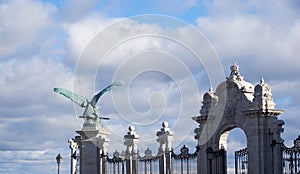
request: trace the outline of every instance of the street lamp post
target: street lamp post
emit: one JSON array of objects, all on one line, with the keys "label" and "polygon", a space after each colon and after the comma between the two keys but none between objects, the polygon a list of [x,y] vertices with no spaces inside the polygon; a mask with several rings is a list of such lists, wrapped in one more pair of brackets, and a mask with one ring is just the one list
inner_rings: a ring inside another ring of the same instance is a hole
[{"label": "street lamp post", "polygon": [[58,154],[56,158],[57,163],[58,167],[57,174],[60,174],[60,165],[62,158],[60,154]]}]

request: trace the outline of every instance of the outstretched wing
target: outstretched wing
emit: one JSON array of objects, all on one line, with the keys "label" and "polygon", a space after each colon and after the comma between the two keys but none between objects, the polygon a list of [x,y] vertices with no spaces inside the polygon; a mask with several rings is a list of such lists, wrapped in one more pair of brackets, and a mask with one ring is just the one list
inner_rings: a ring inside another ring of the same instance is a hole
[{"label": "outstretched wing", "polygon": [[105,93],[111,90],[116,89],[120,87],[125,84],[123,81],[117,81],[119,82],[114,82],[114,83],[108,86],[101,91],[92,98],[91,103],[91,104],[95,106],[101,96]]},{"label": "outstretched wing", "polygon": [[68,90],[61,88],[54,88],[54,92],[56,92],[63,95],[68,98],[75,103],[82,107],[85,107],[86,106],[88,101],[87,100],[86,98],[77,94],[75,94]]}]

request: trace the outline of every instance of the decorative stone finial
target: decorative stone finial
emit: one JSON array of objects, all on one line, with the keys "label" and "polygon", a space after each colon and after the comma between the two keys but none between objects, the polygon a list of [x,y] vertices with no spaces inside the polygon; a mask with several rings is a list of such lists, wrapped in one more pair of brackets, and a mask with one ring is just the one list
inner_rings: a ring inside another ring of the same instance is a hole
[{"label": "decorative stone finial", "polygon": [[164,122],[163,121],[162,126],[164,129],[168,128],[168,122]]},{"label": "decorative stone finial", "polygon": [[272,94],[270,85],[266,83],[265,82],[263,78],[261,78],[260,83],[255,86],[254,93],[254,97],[253,102],[256,109],[275,109],[275,104],[272,97]]},{"label": "decorative stone finial", "polygon": [[168,128],[168,122],[164,122],[162,123],[162,127],[159,132],[158,130],[157,135],[158,139],[157,137],[157,142],[161,143],[160,144],[160,148],[158,149],[162,152],[163,151],[168,151],[172,150],[172,144],[174,132],[169,129],[171,128]]},{"label": "decorative stone finial", "polygon": [[128,127],[129,133],[128,131],[127,135],[124,136],[124,138],[135,138],[135,139],[139,138],[139,135],[133,130],[135,130],[134,125],[133,127],[132,125]]},{"label": "decorative stone finial", "polygon": [[213,93],[213,88],[214,87],[210,86],[209,91],[209,93]]},{"label": "decorative stone finial", "polygon": [[208,92],[206,92],[203,96],[203,100],[202,102],[203,104],[200,111],[201,116],[207,116],[211,110],[211,107],[214,107],[218,101],[218,97],[215,94],[212,88],[213,87],[210,87]]},{"label": "decorative stone finial", "polygon": [[234,62],[232,66],[230,67],[231,71],[232,75],[233,73],[237,75],[238,73],[239,66]]},{"label": "decorative stone finial", "polygon": [[134,126],[130,125],[132,126],[129,126],[128,130],[131,132],[135,130]]},{"label": "decorative stone finial", "polygon": [[72,138],[68,140],[69,145],[70,149],[75,150],[78,148],[78,143],[74,140],[76,139]]},{"label": "decorative stone finial", "polygon": [[128,134],[124,136],[124,137],[125,142],[123,143],[127,146],[127,150],[129,153],[129,151],[133,153],[136,153],[137,151],[137,147],[139,136],[134,130],[135,130],[134,126],[129,126],[129,132],[126,133]]},{"label": "decorative stone finial", "polygon": [[263,77],[261,77],[260,84],[261,85],[265,84]]},{"label": "decorative stone finial", "polygon": [[234,61],[233,65],[230,66],[230,69],[231,71],[230,75],[227,79],[235,80],[240,81],[244,80],[243,79],[243,78],[239,73],[239,67]]}]

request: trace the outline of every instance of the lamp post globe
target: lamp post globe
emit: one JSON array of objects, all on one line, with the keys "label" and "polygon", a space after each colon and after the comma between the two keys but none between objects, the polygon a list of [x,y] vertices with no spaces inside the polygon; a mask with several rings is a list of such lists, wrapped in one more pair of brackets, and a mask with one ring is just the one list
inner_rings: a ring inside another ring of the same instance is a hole
[{"label": "lamp post globe", "polygon": [[62,159],[61,155],[59,153],[56,158],[57,163],[58,167],[57,174],[60,174],[60,166]]}]

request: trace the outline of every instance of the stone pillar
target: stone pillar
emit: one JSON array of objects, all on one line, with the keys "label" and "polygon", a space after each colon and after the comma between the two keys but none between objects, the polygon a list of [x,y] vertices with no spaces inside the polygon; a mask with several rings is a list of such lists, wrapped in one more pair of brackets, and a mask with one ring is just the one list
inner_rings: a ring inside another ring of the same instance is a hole
[{"label": "stone pillar", "polygon": [[99,130],[95,129],[81,129],[83,130],[75,131],[81,136],[80,145],[81,143],[80,152],[80,174],[105,174],[107,173],[106,168],[106,158],[108,145],[108,141],[109,141],[107,137],[109,133],[102,129]]},{"label": "stone pillar", "polygon": [[129,132],[126,133],[128,134],[124,136],[124,140],[125,140],[124,144],[127,146],[126,151],[126,174],[138,174],[138,148],[137,148],[139,136],[134,130],[134,128],[133,126],[129,126]]},{"label": "stone pillar", "polygon": [[278,174],[282,174],[281,147],[281,134],[283,131],[282,125],[283,127],[284,123],[282,120],[278,120],[278,116],[284,111],[275,109],[275,104],[272,97],[271,87],[261,79],[260,83],[255,86],[254,91],[254,97],[251,110],[244,110],[243,113],[247,116],[246,130],[248,145],[248,172],[251,173]]},{"label": "stone pillar", "polygon": [[174,132],[169,129],[171,128],[168,128],[168,124],[167,122],[163,122],[162,124],[162,128],[157,133],[157,142],[161,143],[160,144],[159,149],[158,149],[160,157],[159,160],[159,173],[162,174],[171,174],[172,172],[172,161],[171,157],[172,151],[172,145]]},{"label": "stone pillar", "polygon": [[197,163],[197,174],[206,174],[212,172],[208,169],[212,168],[211,166],[213,165],[212,160],[210,155],[209,157],[209,152],[214,148],[213,144],[210,138],[211,131],[212,121],[210,120],[212,116],[210,114],[209,118],[206,114],[205,116],[201,116],[193,117],[193,121],[194,119],[198,124],[199,122],[199,127],[194,129],[195,135],[196,133],[195,138],[198,142],[198,146]]},{"label": "stone pillar", "polygon": [[[251,173],[277,174],[282,174],[282,167],[281,154],[282,156],[281,147],[281,140],[280,135],[283,129],[282,130],[283,121],[279,120],[271,114],[278,114],[282,111],[274,110],[272,111],[268,111],[268,113],[259,111],[260,112],[252,113],[253,115],[249,116],[253,120],[249,120],[247,133],[248,149],[248,172]],[[247,114],[251,114],[250,110]]]},{"label": "stone pillar", "polygon": [[77,150],[79,147],[78,142],[77,144],[78,138],[72,138],[68,140],[69,145],[71,152],[71,160],[70,164],[71,162],[70,167],[71,165],[70,172],[72,174],[76,174],[76,170],[77,158]]}]

